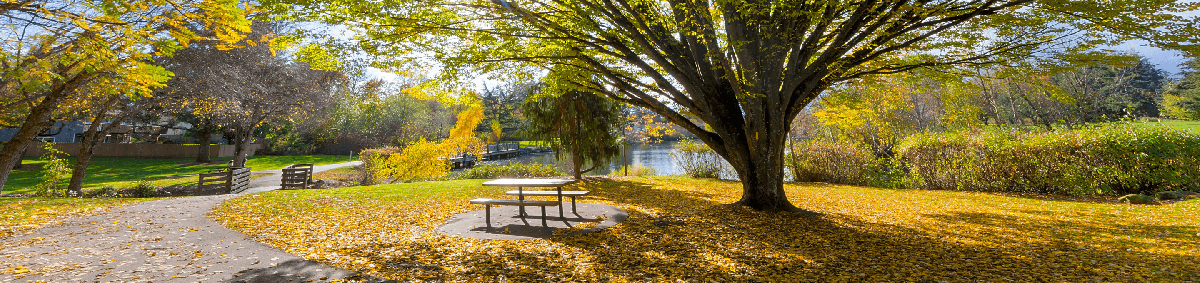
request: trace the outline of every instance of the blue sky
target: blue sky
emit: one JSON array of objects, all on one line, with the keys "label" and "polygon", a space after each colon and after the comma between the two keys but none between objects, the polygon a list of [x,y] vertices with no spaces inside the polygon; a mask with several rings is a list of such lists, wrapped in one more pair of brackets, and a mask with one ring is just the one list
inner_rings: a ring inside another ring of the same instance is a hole
[{"label": "blue sky", "polygon": [[1133,51],[1145,57],[1159,69],[1168,72],[1173,77],[1177,78],[1180,71],[1180,64],[1184,62],[1187,58],[1182,56],[1179,51],[1164,50],[1150,46],[1146,46],[1144,42],[1130,42],[1111,48],[1117,51]]}]

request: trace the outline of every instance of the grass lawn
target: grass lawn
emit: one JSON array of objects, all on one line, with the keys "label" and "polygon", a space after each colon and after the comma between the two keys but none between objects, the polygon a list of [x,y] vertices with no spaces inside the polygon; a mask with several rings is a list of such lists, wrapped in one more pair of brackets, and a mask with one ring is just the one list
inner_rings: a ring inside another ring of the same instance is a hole
[{"label": "grass lawn", "polygon": [[1162,122],[1145,122],[1142,124],[1151,125],[1160,125],[1165,126],[1176,129],[1183,130],[1191,131],[1193,133],[1200,134],[1200,121],[1167,120],[1163,119]]},{"label": "grass lawn", "polygon": [[549,146],[548,143],[541,141],[519,141],[519,145],[522,147],[542,147]]},{"label": "grass lawn", "polygon": [[57,223],[60,218],[84,216],[109,208],[129,203],[155,199],[151,198],[138,199],[132,198],[39,198],[0,198],[0,240],[14,234]]},{"label": "grass lawn", "polygon": [[508,281],[684,281],[865,282],[890,281],[1045,281],[1068,282],[1097,281],[1179,281],[1200,279],[1200,199],[1160,206],[1131,205],[948,191],[899,190],[820,184],[786,185],[789,196],[796,206],[825,214],[817,219],[790,213],[765,213],[724,205],[738,200],[741,190],[739,183],[674,177],[652,177],[576,184],[571,188],[593,191],[583,202],[610,204],[628,211],[630,219],[612,228],[589,234],[535,241],[480,240],[438,234],[433,230],[455,213],[483,209],[466,201],[478,197],[499,197],[508,188],[482,187],[479,179],[319,190],[280,191],[251,195],[227,201],[211,215],[217,221],[289,252],[332,265],[397,280]]},{"label": "grass lawn", "polygon": [[[166,178],[172,176],[206,173],[210,170],[224,168],[225,164],[211,165],[184,165],[195,159],[147,159],[125,158],[94,158],[90,161],[87,175],[84,180],[84,187],[90,189],[104,186],[121,187],[131,187],[133,182],[140,180],[151,180],[152,184],[162,186],[192,183],[196,182],[196,177],[180,178]],[[346,162],[350,159],[345,156],[251,156],[246,165],[256,170],[268,170],[279,169],[291,164],[302,163],[314,163],[318,165]],[[20,170],[12,173],[5,185],[3,193],[23,193],[32,192],[33,187],[41,182],[41,170]],[[34,158],[26,158],[24,164],[39,168],[45,162]],[[227,161],[231,158],[222,158],[218,160]],[[75,159],[69,159],[72,165]]]}]

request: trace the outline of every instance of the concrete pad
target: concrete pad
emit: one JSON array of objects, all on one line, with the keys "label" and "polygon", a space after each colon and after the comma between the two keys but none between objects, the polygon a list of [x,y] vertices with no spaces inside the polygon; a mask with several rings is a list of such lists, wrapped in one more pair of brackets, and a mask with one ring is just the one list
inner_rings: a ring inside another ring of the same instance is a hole
[{"label": "concrete pad", "polygon": [[626,219],[629,215],[623,210],[612,206],[597,204],[577,203],[576,212],[572,212],[570,202],[565,202],[563,209],[564,215],[560,218],[558,206],[546,206],[546,226],[543,226],[541,207],[526,207],[526,216],[522,218],[518,214],[518,206],[491,206],[491,222],[492,228],[488,228],[485,221],[486,213],[484,209],[458,214],[439,227],[437,231],[443,234],[482,239],[511,240],[527,240],[546,239],[555,237],[554,232],[559,229],[569,228],[582,224],[589,226],[594,223],[594,227],[574,231],[558,236],[568,236],[597,231],[614,226]]}]

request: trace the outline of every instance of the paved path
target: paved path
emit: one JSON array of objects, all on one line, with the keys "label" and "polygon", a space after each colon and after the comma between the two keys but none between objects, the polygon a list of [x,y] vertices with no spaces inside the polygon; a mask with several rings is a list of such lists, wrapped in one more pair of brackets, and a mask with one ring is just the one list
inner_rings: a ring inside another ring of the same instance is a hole
[{"label": "paved path", "polygon": [[178,198],[135,203],[94,216],[70,219],[57,226],[40,229],[31,234],[17,235],[0,241],[0,282],[29,282],[41,280],[52,282],[326,282],[337,279],[360,279],[370,282],[387,282],[377,278],[366,278],[354,272],[335,268],[301,258],[255,241],[245,235],[222,226],[206,216],[214,207],[237,195],[220,195]]},{"label": "paved path", "polygon": [[[278,169],[274,170],[253,171],[253,174],[273,174],[251,180],[249,187],[250,188],[240,193],[242,194],[246,194],[262,192],[280,189],[279,183],[281,183],[282,175],[282,169]],[[351,161],[343,163],[324,165],[314,166],[314,173],[320,172],[342,167],[362,165],[362,161]]]}]

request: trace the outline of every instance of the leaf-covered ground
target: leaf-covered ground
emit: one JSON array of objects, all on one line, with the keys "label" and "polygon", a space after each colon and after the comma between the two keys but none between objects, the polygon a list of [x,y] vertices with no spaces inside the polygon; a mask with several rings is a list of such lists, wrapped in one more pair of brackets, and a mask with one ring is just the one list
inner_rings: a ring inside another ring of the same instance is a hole
[{"label": "leaf-covered ground", "polygon": [[819,218],[806,218],[790,213],[763,213],[721,204],[736,202],[742,188],[735,182],[659,177],[592,182],[575,185],[594,194],[585,201],[616,206],[629,211],[629,220],[601,232],[542,241],[504,241],[471,239],[438,234],[433,229],[454,214],[482,208],[465,202],[475,197],[500,197],[505,188],[481,187],[478,180],[431,182],[324,190],[278,191],[232,199],[214,211],[212,218],[267,243],[306,258],[393,279],[439,279],[457,281],[676,281],[765,281],[769,282],[830,281],[1115,281],[1180,281],[1200,279],[1200,200],[1157,206],[1143,206],[965,192],[905,190],[811,184],[789,185],[785,187],[796,206],[826,214]]},{"label": "leaf-covered ground", "polygon": [[47,198],[38,197],[34,198],[0,198],[0,240],[16,233],[31,231],[38,228],[59,223],[61,219],[68,217],[76,217],[88,215],[113,207],[129,203],[152,199],[102,198]]}]

